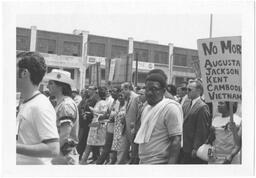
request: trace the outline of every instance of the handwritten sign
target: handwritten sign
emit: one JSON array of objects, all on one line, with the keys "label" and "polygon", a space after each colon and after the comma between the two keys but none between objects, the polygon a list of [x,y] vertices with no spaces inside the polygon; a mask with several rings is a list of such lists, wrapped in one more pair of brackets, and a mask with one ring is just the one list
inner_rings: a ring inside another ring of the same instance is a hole
[{"label": "handwritten sign", "polygon": [[242,98],[241,74],[241,56],[242,52],[241,41],[241,37],[223,37],[219,38],[199,39],[198,42],[198,48],[200,64],[201,71],[204,90],[205,99],[207,102],[218,101],[222,101],[241,102]]}]

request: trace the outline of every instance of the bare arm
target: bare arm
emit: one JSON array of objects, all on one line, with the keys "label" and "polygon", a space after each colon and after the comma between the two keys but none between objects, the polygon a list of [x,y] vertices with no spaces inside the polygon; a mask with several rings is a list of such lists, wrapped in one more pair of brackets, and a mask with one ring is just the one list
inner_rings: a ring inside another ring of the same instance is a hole
[{"label": "bare arm", "polygon": [[71,130],[72,128],[70,123],[68,122],[64,122],[66,123],[62,123],[60,127],[60,134],[59,132],[60,140],[60,147],[64,146],[63,145],[69,137],[70,135]]},{"label": "bare arm", "polygon": [[175,136],[170,137],[170,141],[171,143],[169,151],[170,155],[169,159],[168,164],[177,164],[178,159],[180,151],[181,145],[181,136],[179,135]]},{"label": "bare arm", "polygon": [[230,122],[229,125],[230,130],[232,131],[233,137],[235,143],[235,147],[232,151],[229,156],[228,155],[224,163],[226,164],[230,164],[231,163],[233,159],[241,149],[241,124],[240,127],[237,127],[234,122]]},{"label": "bare arm", "polygon": [[56,140],[53,141],[44,143],[41,143],[33,145],[28,145],[17,143],[16,146],[16,151],[18,154],[22,154],[27,156],[36,157],[54,157],[58,155],[59,153],[59,142]]}]

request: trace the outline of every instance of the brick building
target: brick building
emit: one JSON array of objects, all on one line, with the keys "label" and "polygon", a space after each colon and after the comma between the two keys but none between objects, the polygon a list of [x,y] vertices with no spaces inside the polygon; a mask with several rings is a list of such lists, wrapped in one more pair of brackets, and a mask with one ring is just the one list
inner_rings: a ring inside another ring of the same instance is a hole
[{"label": "brick building", "polygon": [[[138,85],[143,85],[146,74],[149,70],[156,68],[162,69],[168,77],[168,82],[177,85],[182,82],[195,77],[200,74],[197,63],[198,59],[198,54],[197,50],[174,47],[171,43],[167,45],[158,44],[154,42],[145,41],[145,42],[136,41],[132,38],[124,39],[120,39],[94,35],[86,31],[74,30],[72,34],[61,33],[39,30],[34,25],[30,29],[17,27],[16,30],[16,48],[17,52],[22,51],[35,51],[39,52],[45,57],[48,68],[47,73],[56,68],[65,70],[71,73],[71,77],[75,80],[76,89],[81,89],[90,84],[94,84],[103,85],[108,82],[110,69],[110,64],[112,59],[120,59],[127,64],[124,70],[126,70],[126,80],[134,82],[135,80],[135,61],[138,57]],[[46,85],[45,80],[42,84]]]}]

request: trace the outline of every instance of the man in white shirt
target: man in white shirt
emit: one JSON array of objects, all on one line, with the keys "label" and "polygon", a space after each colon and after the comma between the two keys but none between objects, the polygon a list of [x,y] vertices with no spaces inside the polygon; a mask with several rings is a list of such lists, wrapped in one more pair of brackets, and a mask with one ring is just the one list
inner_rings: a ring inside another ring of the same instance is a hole
[{"label": "man in white shirt", "polygon": [[17,127],[16,150],[17,155],[16,160],[16,164],[21,165],[27,164],[31,165],[40,164],[51,164],[51,159],[59,154],[59,137],[56,124],[56,114],[54,109],[47,97],[42,94],[38,91],[39,84],[44,76],[46,71],[46,66],[44,58],[40,54],[33,52],[23,52],[17,55],[18,60],[16,77],[18,88],[20,88],[21,96],[23,99],[23,103],[20,105],[17,117]]},{"label": "man in white shirt", "polygon": [[164,96],[166,85],[166,81],[164,76],[160,72],[150,73],[150,71],[147,75],[145,85],[145,95],[147,103],[141,115],[141,124],[134,141],[135,143],[139,144],[139,152],[140,164],[176,164],[178,161],[178,159],[181,143],[183,113],[180,104],[173,100],[165,97]]},{"label": "man in white shirt", "polygon": [[106,99],[105,100],[107,104],[108,108],[108,110],[110,110],[113,102],[114,102],[114,99],[111,95],[108,89],[107,88],[106,95]]}]

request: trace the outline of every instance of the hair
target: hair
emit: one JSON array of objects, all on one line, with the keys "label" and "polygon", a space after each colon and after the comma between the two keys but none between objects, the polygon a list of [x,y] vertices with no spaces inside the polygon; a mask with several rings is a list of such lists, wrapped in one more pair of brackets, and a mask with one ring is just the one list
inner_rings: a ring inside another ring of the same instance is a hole
[{"label": "hair", "polygon": [[115,88],[119,94],[121,92],[121,88],[117,86],[115,87],[113,87],[112,92]]},{"label": "hair", "polygon": [[167,80],[167,76],[164,72],[163,70],[159,69],[154,69],[150,71],[149,71],[147,75],[149,75],[155,73],[161,74],[165,79],[166,82]]},{"label": "hair", "polygon": [[98,94],[101,99],[104,100],[106,99],[106,94],[107,88],[105,87],[99,87],[98,90]]},{"label": "hair", "polygon": [[171,84],[170,84],[168,85],[167,86],[167,91],[173,95],[174,97],[177,93],[177,89],[175,85]]},{"label": "hair", "polygon": [[133,86],[132,83],[128,82],[126,82],[121,85],[124,89],[126,89],[133,90]]},{"label": "hair", "polygon": [[159,69],[154,69],[150,71],[147,74],[146,81],[149,80],[157,81],[162,85],[160,86],[166,89],[167,83],[167,76],[164,72],[163,70]]},{"label": "hair", "polygon": [[62,89],[62,93],[64,96],[68,96],[71,97],[72,96],[72,92],[71,87],[70,85],[62,82],[56,81],[54,81],[56,85],[61,87]]},{"label": "hair", "polygon": [[46,72],[46,64],[44,59],[43,56],[36,52],[22,52],[16,55],[17,58],[22,58],[18,61],[19,73],[20,76],[21,71],[25,69],[26,69],[29,71],[30,75],[30,79],[33,85],[39,85],[43,78]]},{"label": "hair", "polygon": [[194,80],[192,81],[191,82],[191,83],[194,82],[196,83],[196,89],[199,89],[200,91],[200,96],[202,96],[204,91],[203,86],[201,80]]},{"label": "hair", "polygon": [[[233,102],[233,113],[236,113],[237,112],[238,104],[237,102]],[[225,101],[226,107],[227,105],[227,110],[230,111],[229,104],[231,103],[229,101]]]},{"label": "hair", "polygon": [[[184,81],[182,82],[178,85],[178,87],[185,88],[187,87],[188,83],[189,82]],[[185,86],[184,87],[184,85],[185,85]]]},{"label": "hair", "polygon": [[154,81],[159,82],[160,86],[165,90],[167,85],[166,82],[166,81],[163,75],[158,73],[150,73],[152,74],[148,74],[146,78],[146,82],[149,81]]}]

